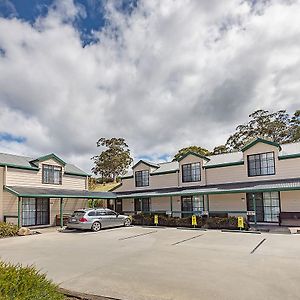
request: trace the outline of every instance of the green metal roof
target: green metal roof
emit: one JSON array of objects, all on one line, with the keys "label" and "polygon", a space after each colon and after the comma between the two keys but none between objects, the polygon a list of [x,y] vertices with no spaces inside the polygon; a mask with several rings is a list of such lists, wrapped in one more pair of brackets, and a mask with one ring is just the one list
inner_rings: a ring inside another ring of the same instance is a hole
[{"label": "green metal roof", "polygon": [[73,198],[96,199],[116,199],[116,194],[111,192],[96,192],[85,190],[71,190],[65,189],[43,188],[30,187],[12,186],[5,186],[5,190],[19,197],[38,198]]},{"label": "green metal roof", "polygon": [[297,179],[269,181],[254,182],[244,183],[246,182],[240,183],[222,184],[214,186],[210,186],[195,188],[188,188],[184,189],[176,188],[172,190],[169,189],[165,191],[163,189],[156,191],[152,191],[125,193],[122,194],[122,192],[117,193],[117,198],[127,198],[150,197],[179,196],[197,195],[212,194],[228,194],[239,193],[260,192],[283,191],[300,190],[300,178]]},{"label": "green metal roof", "polygon": [[258,143],[262,143],[274,146],[279,148],[280,151],[281,149],[281,148],[280,144],[275,142],[260,138],[256,138],[256,139],[247,144],[241,149],[242,151],[243,152],[254,146],[254,145]]},{"label": "green metal roof", "polygon": [[[57,157],[57,159],[55,158],[57,160],[63,161],[54,154],[52,154],[35,159],[31,157],[16,155],[5,153],[0,153],[0,166],[6,166],[12,168],[23,169],[27,170],[38,171],[39,169],[35,162],[39,161],[43,161],[47,159]],[[72,164],[69,164],[64,162],[64,166],[65,172],[66,175],[83,176],[89,176],[89,174],[88,174],[76,166]]]}]

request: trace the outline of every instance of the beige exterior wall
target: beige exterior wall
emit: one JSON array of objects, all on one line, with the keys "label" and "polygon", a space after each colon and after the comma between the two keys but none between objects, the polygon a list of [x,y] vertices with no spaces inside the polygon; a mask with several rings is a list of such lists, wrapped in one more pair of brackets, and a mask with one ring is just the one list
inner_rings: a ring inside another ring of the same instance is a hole
[{"label": "beige exterior wall", "polygon": [[2,200],[3,206],[3,215],[8,215],[17,216],[18,214],[18,197],[6,191],[3,191],[3,196]]},{"label": "beige exterior wall", "polygon": [[[244,193],[238,193],[234,194],[223,194],[209,195],[209,211],[247,211],[247,207],[246,194]],[[241,215],[241,213],[231,213],[228,215]]]},{"label": "beige exterior wall", "polygon": [[170,201],[170,197],[152,197],[151,200],[151,206],[150,206],[152,211],[169,211],[171,210]]},{"label": "beige exterior wall", "polygon": [[179,175],[178,177],[178,172],[174,173],[164,174],[158,175],[154,175],[150,176],[150,181],[151,187],[160,188],[177,187],[178,185]]},{"label": "beige exterior wall", "polygon": [[3,220],[3,190],[4,180],[4,176],[5,168],[4,167],[0,167],[0,222],[4,221]]},{"label": "beige exterior wall", "polygon": [[62,180],[62,185],[42,184],[42,164],[47,164],[59,166],[62,166],[62,172],[64,172],[63,166],[58,163],[54,160],[50,159],[39,164],[40,171],[27,170],[12,168],[7,168],[6,185],[9,186],[32,186],[37,187],[52,188],[73,189],[82,190],[86,189],[86,177],[79,176],[65,175],[63,173]]},{"label": "beige exterior wall", "polygon": [[[204,169],[202,168],[204,164],[205,161],[199,157],[191,154],[189,155],[188,155],[179,162],[179,186],[192,186],[199,185],[201,186],[206,185],[206,175]],[[193,182],[182,182],[182,165],[192,163],[198,163],[196,162],[200,162],[201,168],[201,181]]]},{"label": "beige exterior wall", "polygon": [[280,193],[281,211],[284,212],[300,212],[300,191],[284,191]]},{"label": "beige exterior wall", "polygon": [[[215,184],[235,182],[242,182],[257,181],[270,180],[291,178],[295,178],[300,176],[300,158],[278,160],[278,148],[271,145],[268,145],[261,143],[256,144],[256,145],[244,152],[244,165],[232,166],[217,168],[206,169],[207,184]],[[275,157],[275,175],[259,176],[248,177],[247,155],[262,153],[267,152],[271,152],[274,151]]]}]

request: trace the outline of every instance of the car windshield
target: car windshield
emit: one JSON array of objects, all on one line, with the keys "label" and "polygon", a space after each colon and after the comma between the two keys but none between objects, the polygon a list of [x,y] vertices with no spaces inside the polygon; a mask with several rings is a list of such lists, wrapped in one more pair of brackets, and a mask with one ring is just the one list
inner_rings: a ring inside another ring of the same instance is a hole
[{"label": "car windshield", "polygon": [[85,213],[85,211],[74,211],[74,214],[73,212],[72,217],[82,217]]}]

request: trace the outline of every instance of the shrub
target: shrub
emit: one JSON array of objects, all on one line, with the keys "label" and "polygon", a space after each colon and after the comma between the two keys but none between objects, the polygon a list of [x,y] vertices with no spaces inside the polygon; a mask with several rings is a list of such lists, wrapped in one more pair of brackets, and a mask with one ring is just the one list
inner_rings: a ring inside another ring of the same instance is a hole
[{"label": "shrub", "polygon": [[65,297],[57,291],[57,286],[50,281],[51,280],[46,279],[46,275],[39,273],[33,266],[27,267],[23,267],[20,265],[14,265],[6,263],[0,261],[0,296],[1,300],[8,300],[12,299],[17,300],[61,300]]},{"label": "shrub", "polygon": [[[238,229],[238,218],[233,216],[225,218],[221,217],[213,217],[207,218],[206,223],[204,226],[205,228],[214,229]],[[244,221],[244,229],[247,230],[248,230],[249,227],[248,223]]]},{"label": "shrub", "polygon": [[13,236],[17,235],[18,230],[18,226],[15,225],[10,223],[0,222],[0,238],[9,237],[9,236]]},{"label": "shrub", "polygon": [[[178,218],[180,217],[171,217],[164,214],[159,214],[158,219],[159,217],[158,224],[158,225],[162,226],[179,227],[192,227],[192,217]],[[154,214],[138,214],[133,216],[132,223],[134,225],[154,225]],[[204,224],[204,220],[201,216],[197,216],[197,226],[195,227],[202,227]]]},{"label": "shrub", "polygon": [[[199,228],[202,227],[210,229],[238,229],[238,217],[206,217],[196,216],[197,221],[197,225],[195,227]],[[159,215],[158,225],[162,226],[177,227],[192,227],[192,216],[181,218],[175,217],[171,217],[166,215]],[[154,214],[138,214],[133,216],[132,225],[154,225]],[[245,228],[243,229],[248,230],[249,226],[247,222],[244,222]]]}]

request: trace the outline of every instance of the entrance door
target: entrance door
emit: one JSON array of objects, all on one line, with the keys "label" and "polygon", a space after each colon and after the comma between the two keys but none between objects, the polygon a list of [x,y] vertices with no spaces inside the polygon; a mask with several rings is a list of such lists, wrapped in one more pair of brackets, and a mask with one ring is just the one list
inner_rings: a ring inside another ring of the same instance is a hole
[{"label": "entrance door", "polygon": [[115,200],[113,199],[108,199],[107,202],[107,208],[113,210],[115,210]]},{"label": "entrance door", "polygon": [[[279,193],[277,192],[264,192],[262,193],[254,193],[255,197],[256,211],[256,216],[257,222],[270,222],[275,223],[279,221],[280,205],[279,197]],[[254,207],[251,193],[250,193],[248,194],[247,195],[247,210],[250,211],[254,211]],[[249,216],[249,221],[252,222],[254,221],[254,216]]]},{"label": "entrance door", "polygon": [[116,207],[115,211],[120,214],[122,213],[122,200],[120,199],[116,199]]},{"label": "entrance door", "polygon": [[51,222],[49,222],[50,216],[49,218],[50,209],[49,198],[23,198],[22,201],[22,225],[25,226],[46,225],[47,225]]}]

